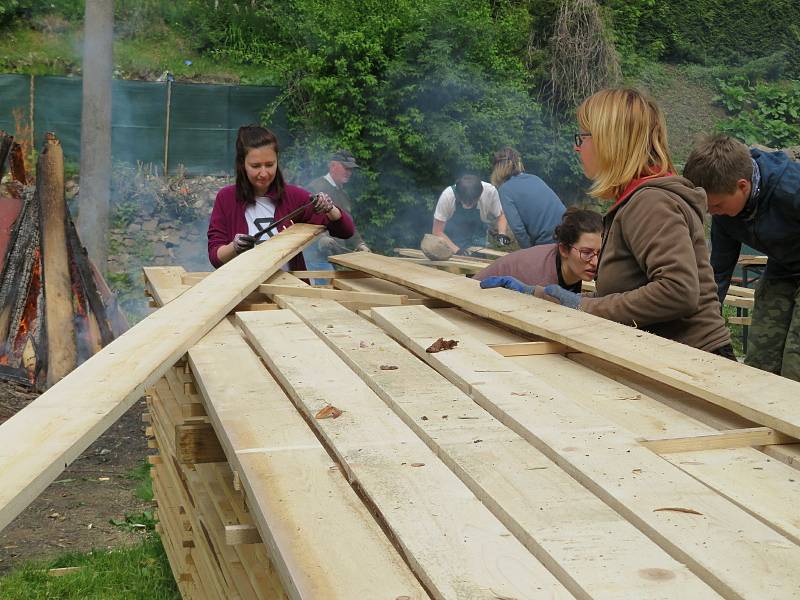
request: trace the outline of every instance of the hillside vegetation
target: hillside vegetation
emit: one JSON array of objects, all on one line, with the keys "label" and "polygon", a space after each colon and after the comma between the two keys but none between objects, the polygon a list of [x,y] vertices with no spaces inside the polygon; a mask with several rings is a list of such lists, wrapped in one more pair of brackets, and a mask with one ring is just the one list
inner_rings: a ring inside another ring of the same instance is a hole
[{"label": "hillside vegetation", "polygon": [[[544,177],[567,201],[581,201],[585,185],[571,147],[576,99],[603,85],[621,81],[645,87],[657,96],[667,112],[676,160],[682,162],[695,136],[719,127],[752,142],[778,146],[800,144],[800,51],[800,4],[794,0],[603,0],[293,0],[276,3],[224,0],[117,0],[115,56],[118,77],[153,78],[170,69],[178,80],[274,84],[286,90],[278,102],[287,110],[297,142],[282,157],[291,179],[303,183],[319,173],[331,148],[349,147],[365,167],[353,185],[360,200],[357,217],[367,231],[381,231],[381,239],[369,240],[379,247],[415,243],[430,224],[430,212],[438,192],[460,171],[469,170],[488,176],[490,153],[507,144],[520,149],[528,169]],[[77,0],[6,0],[0,10],[0,69],[7,72],[79,74],[83,3]],[[276,105],[264,106],[263,121],[268,124]]]}]

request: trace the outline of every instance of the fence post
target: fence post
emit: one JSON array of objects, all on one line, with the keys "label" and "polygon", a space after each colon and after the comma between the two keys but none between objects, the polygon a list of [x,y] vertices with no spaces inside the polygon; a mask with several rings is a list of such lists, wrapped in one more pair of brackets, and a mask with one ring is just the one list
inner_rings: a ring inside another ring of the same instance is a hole
[{"label": "fence post", "polygon": [[164,163],[163,167],[164,171],[164,176],[167,176],[168,172],[169,146],[170,127],[171,107],[171,96],[172,80],[171,76],[168,76],[167,81],[167,85],[165,125],[164,154]]},{"label": "fence post", "polygon": [[35,77],[32,73],[30,77],[29,96],[29,104],[30,126],[30,147],[32,151],[35,149],[35,116],[34,112],[35,100],[35,83],[34,79]]}]

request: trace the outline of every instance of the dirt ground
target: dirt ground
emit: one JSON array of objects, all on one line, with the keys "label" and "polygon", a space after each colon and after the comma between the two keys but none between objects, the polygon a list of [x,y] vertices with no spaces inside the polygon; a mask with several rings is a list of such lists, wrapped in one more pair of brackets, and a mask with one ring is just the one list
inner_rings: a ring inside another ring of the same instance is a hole
[{"label": "dirt ground", "polygon": [[[135,497],[134,490],[139,482],[129,476],[130,472],[143,464],[148,450],[141,418],[146,406],[142,398],[76,460],[24,511],[0,534],[0,575],[29,559],[47,559],[66,552],[84,552],[94,549],[106,549],[137,543],[140,538],[139,534],[111,524],[110,519],[122,521],[126,514],[136,514],[153,509],[153,503],[144,502]],[[4,421],[35,398],[37,394],[16,385],[0,381],[0,422]]]}]

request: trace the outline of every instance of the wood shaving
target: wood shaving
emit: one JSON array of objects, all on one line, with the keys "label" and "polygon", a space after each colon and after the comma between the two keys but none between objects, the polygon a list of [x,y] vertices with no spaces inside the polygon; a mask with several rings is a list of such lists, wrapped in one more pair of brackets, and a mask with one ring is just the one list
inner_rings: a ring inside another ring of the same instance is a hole
[{"label": "wood shaving", "polygon": [[425,463],[411,463],[410,467],[420,467],[425,466]]},{"label": "wood shaving", "polygon": [[341,410],[332,405],[326,405],[315,414],[315,419],[324,419],[331,418],[335,419],[342,415],[342,411]]},{"label": "wood shaving", "polygon": [[396,370],[400,367],[393,365],[380,365],[379,368],[381,370],[385,370],[383,371],[390,370]]},{"label": "wood shaving", "polygon": [[701,515],[704,514],[693,509],[688,508],[676,507],[664,507],[662,508],[657,508],[652,512],[667,511],[678,512],[697,515]]},{"label": "wood shaving", "polygon": [[455,348],[458,344],[458,340],[445,340],[440,337],[432,344],[426,349],[426,353],[435,353]]}]

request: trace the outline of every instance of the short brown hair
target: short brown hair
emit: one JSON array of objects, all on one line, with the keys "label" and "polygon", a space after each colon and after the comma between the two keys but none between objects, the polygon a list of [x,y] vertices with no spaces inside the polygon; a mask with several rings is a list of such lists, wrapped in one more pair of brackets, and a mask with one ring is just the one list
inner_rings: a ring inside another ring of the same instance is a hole
[{"label": "short brown hair", "polygon": [[689,179],[695,186],[704,188],[706,193],[717,194],[727,194],[735,191],[737,181],[741,179],[751,181],[753,169],[751,157],[747,146],[742,142],[723,134],[717,134],[701,141],[692,151],[687,159],[683,174],[685,178]]}]

